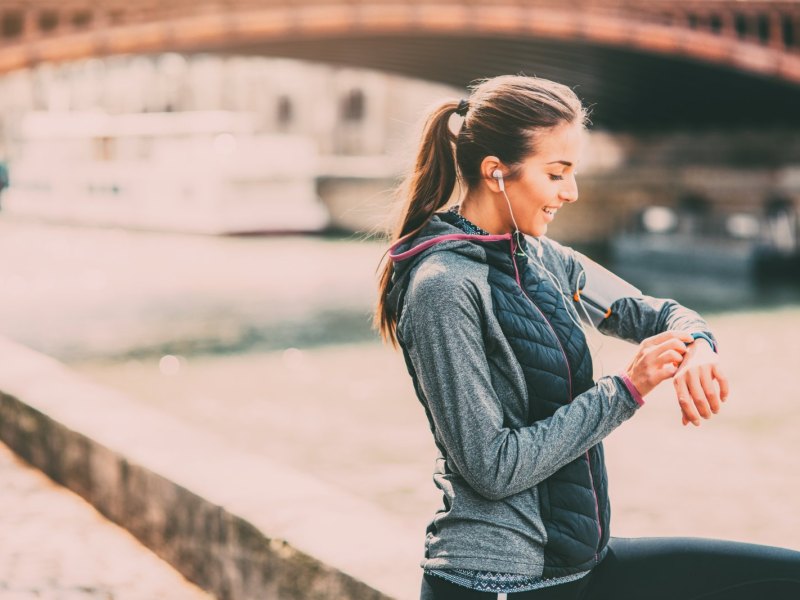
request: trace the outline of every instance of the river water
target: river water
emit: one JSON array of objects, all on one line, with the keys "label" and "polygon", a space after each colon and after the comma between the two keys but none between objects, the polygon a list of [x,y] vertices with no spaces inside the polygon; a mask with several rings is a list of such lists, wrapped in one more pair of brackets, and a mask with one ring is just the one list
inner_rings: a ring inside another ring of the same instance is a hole
[{"label": "river water", "polygon": [[[369,311],[374,298],[374,270],[385,247],[377,242],[315,237],[211,238],[72,228],[0,220],[1,333],[62,359],[87,377],[123,391],[140,402],[225,437],[231,445],[266,455],[378,504],[424,536],[425,526],[442,500],[430,480],[435,450],[422,407],[417,401],[401,356],[378,341],[369,326]],[[765,286],[747,280],[680,277],[647,271],[633,282],[652,295],[673,297],[702,312],[720,341],[722,362],[731,382],[731,396],[722,413],[698,428],[683,427],[670,386],[658,387],[638,414],[607,439],[615,535],[698,535],[748,540],[800,548],[800,512],[792,510],[800,492],[800,396],[794,376],[800,362],[800,291],[790,282]],[[625,367],[635,348],[611,338],[592,338],[597,377]]]},{"label": "river water", "polygon": [[[113,362],[93,361],[73,365],[92,379],[129,392],[142,402],[225,437],[236,447],[268,456],[381,506],[424,536],[424,528],[441,501],[431,479],[435,450],[423,410],[415,397],[401,355],[374,341],[269,351],[180,357],[177,367],[165,370],[156,357]],[[710,536],[800,548],[800,513],[792,510],[800,491],[800,398],[794,374],[800,362],[800,307],[783,308],[707,315],[720,344],[723,367],[731,382],[731,395],[720,414],[698,427],[681,427],[679,410],[671,386],[663,385],[647,397],[647,405],[606,440],[616,536],[666,535]],[[592,337],[596,375],[611,374],[626,365],[635,347],[615,339]]]}]

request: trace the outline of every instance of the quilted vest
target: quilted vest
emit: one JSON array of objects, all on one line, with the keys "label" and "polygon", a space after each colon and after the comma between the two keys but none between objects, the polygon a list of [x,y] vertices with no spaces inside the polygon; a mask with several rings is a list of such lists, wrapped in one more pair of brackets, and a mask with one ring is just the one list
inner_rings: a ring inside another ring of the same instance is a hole
[{"label": "quilted vest", "polygon": [[[521,366],[527,384],[528,402],[528,424],[549,417],[559,408],[594,385],[592,359],[583,331],[568,316],[559,291],[543,272],[532,268],[513,240],[509,243],[485,244],[494,312]],[[603,558],[609,537],[610,508],[607,491],[607,481],[602,444],[598,444],[538,485],[542,515],[548,538],[545,553],[544,578],[553,578],[591,569]],[[526,243],[524,250],[529,255],[534,255]]]}]

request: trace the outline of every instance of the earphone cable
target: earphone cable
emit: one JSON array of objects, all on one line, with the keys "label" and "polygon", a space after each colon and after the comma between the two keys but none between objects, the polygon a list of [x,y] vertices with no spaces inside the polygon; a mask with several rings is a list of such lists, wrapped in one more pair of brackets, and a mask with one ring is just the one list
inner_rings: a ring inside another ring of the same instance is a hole
[{"label": "earphone cable", "polygon": [[[566,300],[566,296],[562,287],[555,276],[546,267],[541,257],[543,250],[541,241],[537,240],[538,245],[536,254],[540,260],[536,261],[525,252],[519,236],[525,236],[520,230],[514,216],[510,201],[503,185],[500,190],[505,198],[514,227],[514,232],[519,250],[527,259],[541,267],[558,291],[568,317],[583,333],[593,355],[600,359],[600,372],[604,373],[602,361],[599,356],[599,352],[602,347],[602,338],[597,348],[593,348],[586,330],[580,320],[575,318],[570,310]],[[589,324],[597,331],[584,305],[579,293],[578,294],[578,303],[586,317]],[[585,272],[583,269],[579,277],[579,281],[582,274],[585,278]]]}]

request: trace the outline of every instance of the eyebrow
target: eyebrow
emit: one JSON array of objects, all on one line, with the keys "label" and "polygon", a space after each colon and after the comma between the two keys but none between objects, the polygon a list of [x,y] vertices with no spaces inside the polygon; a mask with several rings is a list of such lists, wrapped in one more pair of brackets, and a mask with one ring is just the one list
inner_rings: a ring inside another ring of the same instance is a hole
[{"label": "eyebrow", "polygon": [[568,167],[569,167],[573,166],[571,162],[563,160],[556,160],[558,161],[553,161],[545,164],[552,164],[559,163]]}]

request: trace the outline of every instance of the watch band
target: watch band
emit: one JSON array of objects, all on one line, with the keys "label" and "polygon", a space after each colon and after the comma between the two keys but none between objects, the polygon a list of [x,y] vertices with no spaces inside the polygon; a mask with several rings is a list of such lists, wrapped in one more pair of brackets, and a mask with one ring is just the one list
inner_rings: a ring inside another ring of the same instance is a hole
[{"label": "watch band", "polygon": [[701,339],[705,339],[711,346],[714,352],[718,354],[718,348],[716,342],[707,334],[703,332],[695,332],[690,334],[694,340]]}]

